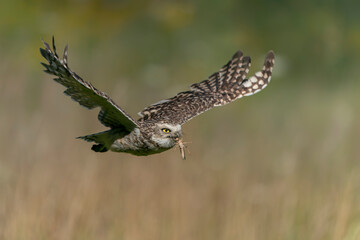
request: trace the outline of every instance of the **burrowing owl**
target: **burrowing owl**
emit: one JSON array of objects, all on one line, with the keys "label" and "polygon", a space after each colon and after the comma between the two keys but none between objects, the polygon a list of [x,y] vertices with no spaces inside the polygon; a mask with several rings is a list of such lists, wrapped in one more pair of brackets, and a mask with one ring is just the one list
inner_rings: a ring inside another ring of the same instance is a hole
[{"label": "burrowing owl", "polygon": [[242,97],[251,95],[258,92],[266,87],[270,81],[274,62],[274,55],[272,51],[267,54],[263,68],[253,76],[247,79],[246,78],[250,65],[250,57],[244,56],[241,51],[237,51],[229,62],[218,71],[205,80],[191,85],[189,91],[181,92],[175,96],[149,106],[139,113],[141,119],[135,120],[130,116],[103,92],[98,90],[68,68],[67,55],[67,45],[62,59],[57,54],[53,37],[53,49],[44,41],[45,49],[39,49],[42,55],[50,64],[41,64],[46,68],[45,72],[56,76],[55,81],[66,87],[64,93],[83,106],[89,109],[101,107],[98,118],[101,123],[110,129],[106,131],[79,137],[84,140],[95,143],[91,149],[97,152],[105,152],[109,150],[116,152],[125,152],[140,156],[148,155],[162,152],[171,148],[178,144],[184,158],[181,126],[190,119],[216,106],[222,106]]}]

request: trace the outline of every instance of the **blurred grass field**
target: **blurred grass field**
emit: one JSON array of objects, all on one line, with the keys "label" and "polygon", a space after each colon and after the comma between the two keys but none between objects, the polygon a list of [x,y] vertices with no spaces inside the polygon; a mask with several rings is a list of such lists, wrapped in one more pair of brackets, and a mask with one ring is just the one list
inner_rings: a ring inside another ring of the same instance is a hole
[{"label": "blurred grass field", "polygon": [[[360,63],[360,18],[353,3],[336,1],[326,3],[307,1],[298,2],[266,1],[230,1],[169,2],[163,5],[156,1],[105,1],[47,2],[39,0],[27,3],[18,0],[0,4],[0,239],[90,239],[215,239],[355,240],[360,238],[360,107],[358,67]],[[253,58],[250,74],[261,68],[266,52],[272,48],[276,56],[273,78],[269,86],[262,92],[200,115],[184,126],[184,140],[187,144],[187,160],[182,161],[178,149],[147,157],[139,157],[118,153],[99,154],[90,150],[91,144],[74,138],[105,129],[96,120],[97,111],[87,111],[62,94],[63,88],[42,71],[40,54],[41,38],[49,42],[54,34],[59,50],[69,43],[69,65],[75,72],[108,94],[121,106],[133,116],[145,106],[185,90],[192,83],[201,81],[217,70],[239,49]]]}]

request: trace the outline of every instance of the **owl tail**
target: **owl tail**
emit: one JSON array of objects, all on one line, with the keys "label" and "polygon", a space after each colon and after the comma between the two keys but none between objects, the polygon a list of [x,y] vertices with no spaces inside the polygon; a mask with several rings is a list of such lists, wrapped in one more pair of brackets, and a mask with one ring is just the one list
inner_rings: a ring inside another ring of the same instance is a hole
[{"label": "owl tail", "polygon": [[77,137],[77,138],[82,139],[89,142],[93,142],[98,143],[93,145],[91,149],[96,152],[104,152],[108,151],[113,143],[116,139],[121,138],[126,134],[125,132],[119,129],[112,129],[110,130],[101,132],[89,135]]}]

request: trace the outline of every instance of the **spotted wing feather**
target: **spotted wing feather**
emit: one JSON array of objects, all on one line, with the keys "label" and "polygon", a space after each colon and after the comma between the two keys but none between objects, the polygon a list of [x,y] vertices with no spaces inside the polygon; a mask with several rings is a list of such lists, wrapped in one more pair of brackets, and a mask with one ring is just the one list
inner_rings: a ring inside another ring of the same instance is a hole
[{"label": "spotted wing feather", "polygon": [[68,67],[67,56],[67,46],[65,47],[63,59],[60,59],[57,53],[53,37],[53,49],[44,41],[45,49],[39,48],[42,55],[48,62],[48,64],[41,63],[45,68],[45,72],[56,76],[55,81],[66,87],[64,93],[83,106],[89,109],[92,109],[99,106],[101,109],[98,115],[99,121],[105,126],[113,128],[123,128],[130,132],[137,126],[137,122],[134,120],[111,99],[103,92],[97,89],[91,84],[85,81]]},{"label": "spotted wing feather", "polygon": [[269,83],[271,79],[273,67],[274,65],[274,59],[275,59],[273,51],[270,51],[267,55],[265,59],[265,61],[262,70],[257,72],[252,76],[248,79],[243,80],[240,85],[238,89],[239,90],[239,94],[236,98],[240,98],[244,96],[249,96],[254,94],[260,91],[266,87]]},{"label": "spotted wing feather", "polygon": [[149,106],[139,113],[142,117],[138,121],[150,121],[150,120],[171,122],[174,124],[182,124],[196,116],[216,106],[222,106],[242,97],[251,95],[266,87],[270,80],[274,61],[274,55],[272,51],[267,54],[263,69],[247,80],[245,75],[248,73],[251,62],[250,57],[244,57],[242,52],[238,51],[227,64],[222,67],[219,71],[213,74],[207,79],[199,83],[191,84],[190,91],[182,92],[169,99],[160,101],[159,103]]}]

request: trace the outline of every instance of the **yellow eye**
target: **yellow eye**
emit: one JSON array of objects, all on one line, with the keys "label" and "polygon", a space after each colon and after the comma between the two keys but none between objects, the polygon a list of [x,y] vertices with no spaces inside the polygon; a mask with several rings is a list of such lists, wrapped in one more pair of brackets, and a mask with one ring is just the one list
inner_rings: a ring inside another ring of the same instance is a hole
[{"label": "yellow eye", "polygon": [[170,129],[164,128],[162,129],[161,130],[165,133],[170,133],[172,131]]}]

